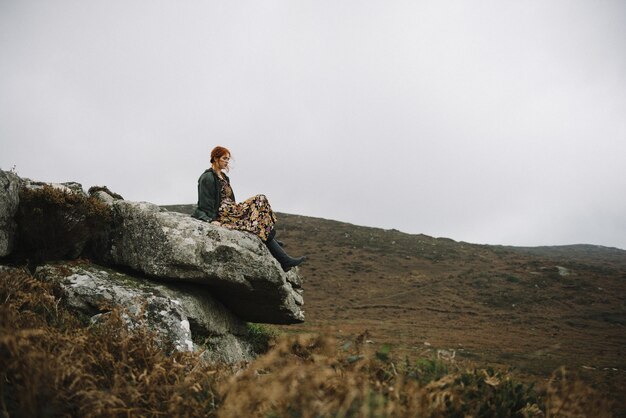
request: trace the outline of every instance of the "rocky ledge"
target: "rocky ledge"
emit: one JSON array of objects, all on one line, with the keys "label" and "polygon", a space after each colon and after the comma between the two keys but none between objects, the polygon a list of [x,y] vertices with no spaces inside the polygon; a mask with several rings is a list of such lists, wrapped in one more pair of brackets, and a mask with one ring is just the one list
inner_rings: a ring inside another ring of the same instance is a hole
[{"label": "rocky ledge", "polygon": [[152,203],[127,201],[104,187],[91,188],[88,195],[77,182],[54,184],[21,179],[13,173],[0,170],[0,266],[27,262],[41,280],[53,280],[62,286],[68,306],[95,320],[116,305],[132,315],[141,314],[149,327],[178,350],[185,350],[212,347],[207,356],[233,362],[248,359],[252,349],[245,339],[246,321],[261,323],[288,324],[303,322],[302,278],[296,267],[286,274],[260,240],[252,234],[227,229],[194,219],[185,214],[168,211]]},{"label": "rocky ledge", "polygon": [[113,224],[110,254],[112,262],[117,265],[126,266],[160,280],[193,283],[208,287],[221,302],[242,319],[253,322],[284,324],[303,322],[301,287],[302,280],[295,269],[285,274],[258,237],[248,233],[215,226],[180,213],[167,211],[153,204],[145,202],[133,202],[117,199],[109,202],[113,210]]},{"label": "rocky ledge", "polygon": [[253,357],[253,348],[247,340],[247,330],[246,323],[234,315],[211,295],[209,291],[196,286],[174,285],[163,285],[118,271],[84,261],[69,263],[48,263],[37,268],[35,276],[41,280],[56,282],[64,292],[67,305],[93,323],[99,322],[114,308],[122,309],[129,327],[144,325],[154,332],[158,341],[167,349],[173,349],[179,351],[204,351],[208,359],[232,363],[249,360]]}]

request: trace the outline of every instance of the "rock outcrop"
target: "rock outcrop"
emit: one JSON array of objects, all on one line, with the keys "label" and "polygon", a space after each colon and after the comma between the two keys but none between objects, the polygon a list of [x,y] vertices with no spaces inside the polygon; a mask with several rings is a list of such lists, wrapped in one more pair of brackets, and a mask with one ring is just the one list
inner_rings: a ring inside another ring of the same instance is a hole
[{"label": "rock outcrop", "polygon": [[86,194],[81,184],[76,182],[52,183],[36,181],[24,178],[22,186],[30,190],[39,190],[44,188],[44,186],[49,186],[53,188],[62,192],[69,193],[74,193],[82,196],[87,198],[87,192]]},{"label": "rock outcrop", "polygon": [[0,258],[9,255],[12,251],[15,239],[16,223],[14,219],[19,203],[19,191],[20,181],[19,177],[11,172],[7,172],[0,170]]},{"label": "rock outcrop", "polygon": [[[157,334],[164,346],[179,350],[203,350],[206,358],[230,363],[248,360],[254,355],[247,322],[289,324],[303,321],[302,279],[296,267],[286,274],[260,240],[251,234],[215,226],[181,213],[167,211],[151,203],[126,201],[104,187],[94,187],[86,194],[79,183],[50,183],[34,182],[0,170],[0,257],[10,256],[14,263],[28,261],[31,269],[38,264],[36,272],[38,278],[59,283],[69,307],[96,321],[116,306],[124,312],[131,327],[142,321]],[[83,261],[59,261],[88,256],[100,264]],[[16,230],[21,238],[16,240]]]},{"label": "rock outcrop", "polygon": [[117,199],[110,204],[113,210],[113,226],[110,238],[111,248],[110,256],[114,264],[125,266],[163,280],[197,283],[210,289],[217,298],[242,319],[255,322],[285,324],[303,322],[304,314],[301,308],[303,301],[300,291],[301,281],[296,268],[285,274],[260,239],[251,234],[215,226],[180,213],[166,211],[151,203],[126,201]]},{"label": "rock outcrop", "polygon": [[246,324],[213,298],[208,291],[197,287],[164,285],[131,275],[86,262],[78,263],[53,263],[38,267],[35,276],[46,281],[53,281],[59,284],[63,290],[67,306],[97,322],[114,308],[121,308],[129,327],[135,327],[144,324],[153,331],[164,347],[170,347],[179,351],[195,351],[211,347],[205,353],[207,358],[231,363],[250,360],[254,353],[251,344],[246,340],[247,330]]}]

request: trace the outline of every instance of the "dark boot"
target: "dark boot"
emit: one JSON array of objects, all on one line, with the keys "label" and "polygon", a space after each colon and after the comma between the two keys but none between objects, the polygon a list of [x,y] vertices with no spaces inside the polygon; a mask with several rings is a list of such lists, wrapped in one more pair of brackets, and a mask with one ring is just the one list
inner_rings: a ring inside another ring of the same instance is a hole
[{"label": "dark boot", "polygon": [[[272,229],[268,235],[268,236],[265,242],[275,239],[275,235],[276,235],[275,229]],[[276,238],[276,242],[282,247],[286,246],[285,245],[283,242],[277,239]]]},{"label": "dark boot", "polygon": [[270,252],[274,257],[280,264],[282,268],[285,272],[289,271],[293,267],[295,267],[301,264],[306,260],[306,256],[301,257],[297,258],[293,258],[286,254],[282,247],[278,243],[274,238],[265,242],[265,243]]}]

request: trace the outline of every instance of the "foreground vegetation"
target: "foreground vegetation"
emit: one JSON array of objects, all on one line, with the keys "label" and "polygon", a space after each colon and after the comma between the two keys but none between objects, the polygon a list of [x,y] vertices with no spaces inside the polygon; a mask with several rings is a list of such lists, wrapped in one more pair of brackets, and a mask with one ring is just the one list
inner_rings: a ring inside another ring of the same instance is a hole
[{"label": "foreground vegetation", "polygon": [[59,291],[53,285],[38,281],[25,271],[0,273],[0,412],[3,417],[46,417],[69,416],[92,417],[180,416],[253,417],[321,417],[490,416],[494,417],[609,416],[606,405],[594,392],[560,370],[542,387],[521,383],[505,373],[492,370],[468,369],[433,359],[395,360],[386,348],[368,349],[371,345],[362,339],[342,344],[328,337],[311,335],[282,336],[275,339],[267,352],[250,365],[229,366],[203,363],[198,353],[180,353],[168,357],[146,329],[127,330],[119,312],[113,311],[107,321],[97,326],[86,326],[64,307]]}]

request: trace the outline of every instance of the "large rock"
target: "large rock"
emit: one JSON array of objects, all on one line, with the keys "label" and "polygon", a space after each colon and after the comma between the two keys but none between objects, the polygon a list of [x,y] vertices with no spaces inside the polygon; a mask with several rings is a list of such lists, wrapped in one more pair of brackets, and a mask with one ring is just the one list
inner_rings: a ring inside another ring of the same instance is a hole
[{"label": "large rock", "polygon": [[211,360],[219,360],[231,363],[251,360],[254,354],[251,344],[246,340],[247,330],[246,324],[236,317],[210,295],[208,291],[197,286],[165,284],[158,283],[90,263],[74,263],[49,264],[39,267],[35,273],[38,278],[59,283],[64,291],[69,308],[79,311],[97,321],[114,307],[122,308],[123,312],[128,313],[125,317],[131,327],[143,322],[156,333],[158,339],[165,345],[170,345],[180,351],[206,350],[205,357]]},{"label": "large rock", "polygon": [[19,192],[20,180],[18,176],[13,173],[0,170],[0,258],[10,254],[13,248],[16,228],[16,223],[14,218],[19,204]]},{"label": "large rock", "polygon": [[88,197],[80,183],[74,182],[55,183],[49,182],[34,181],[24,177],[22,186],[30,190],[39,190],[44,188],[44,186],[49,186],[62,192],[72,194],[78,194],[84,197]]},{"label": "large rock", "polygon": [[202,284],[211,290],[213,294],[239,317],[247,321],[282,324],[303,322],[301,287],[302,280],[295,269],[285,274],[278,263],[271,255],[264,244],[254,235],[244,232],[230,230],[197,220],[180,213],[166,211],[151,203],[119,200],[110,201],[113,212],[113,220],[110,257],[113,262],[161,279]]}]

